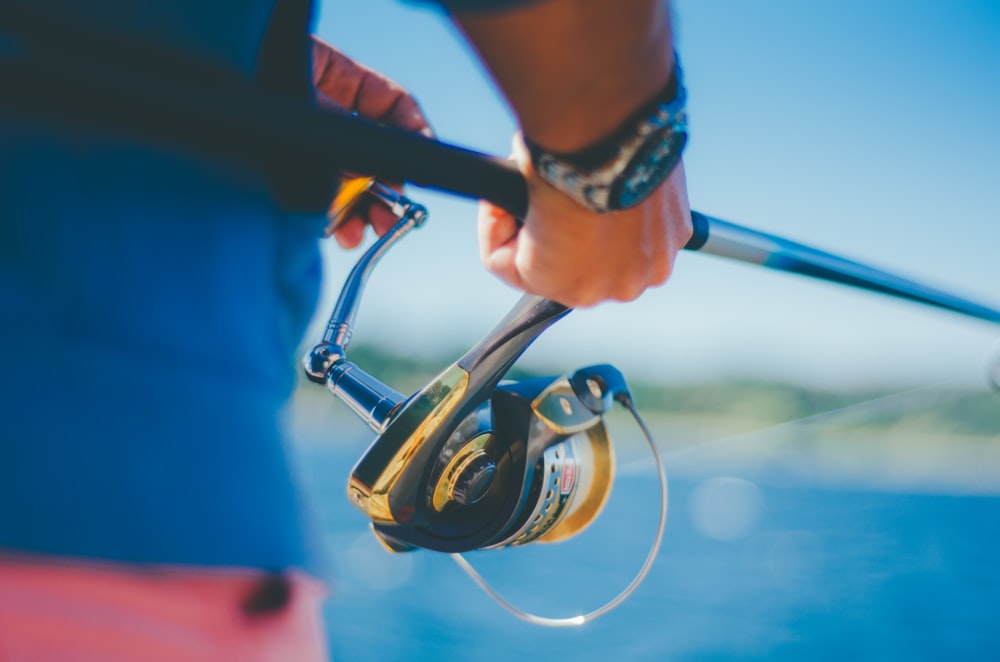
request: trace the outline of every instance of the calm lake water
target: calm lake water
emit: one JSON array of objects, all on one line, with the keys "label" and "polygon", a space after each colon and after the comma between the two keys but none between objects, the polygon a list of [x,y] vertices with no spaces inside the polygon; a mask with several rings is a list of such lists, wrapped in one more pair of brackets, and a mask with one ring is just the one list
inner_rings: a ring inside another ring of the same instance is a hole
[{"label": "calm lake water", "polygon": [[[333,588],[326,615],[335,660],[714,660],[719,659],[1000,660],[1000,498],[984,494],[955,496],[929,490],[890,489],[833,480],[818,481],[756,469],[743,471],[709,460],[675,466],[671,474],[668,526],[659,558],[646,582],[617,610],[581,628],[547,629],[521,622],[493,603],[447,556],[428,552],[391,556],[374,541],[361,514],[346,501],[344,486],[351,467],[372,436],[357,427],[336,445],[320,442],[334,422],[314,420],[300,430],[302,468],[315,516],[321,525],[328,574]],[[468,557],[504,596],[526,610],[548,616],[570,616],[593,609],[615,595],[637,571],[652,540],[657,514],[657,482],[649,463],[641,460],[642,448],[630,448],[622,456],[612,497],[600,519],[578,538],[556,545],[530,545],[522,549],[474,553]]]}]

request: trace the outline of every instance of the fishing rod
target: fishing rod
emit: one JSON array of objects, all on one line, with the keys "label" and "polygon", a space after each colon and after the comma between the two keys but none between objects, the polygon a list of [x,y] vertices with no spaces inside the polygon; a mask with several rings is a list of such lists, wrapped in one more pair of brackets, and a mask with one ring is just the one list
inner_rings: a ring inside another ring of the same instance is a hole
[{"label": "fishing rod", "polygon": [[[320,110],[305,101],[271,93],[229,71],[210,69],[192,56],[76,20],[69,22],[26,4],[2,3],[0,9],[0,81],[5,86],[0,106],[91,126],[95,125],[260,166],[304,205],[325,208],[343,170],[491,202],[521,219],[528,211],[528,193],[525,178],[511,161],[349,115]],[[693,236],[684,249],[750,263],[902,298],[1000,324],[1000,311],[927,285],[799,243],[692,210]],[[64,101],[73,98],[71,110]]]}]

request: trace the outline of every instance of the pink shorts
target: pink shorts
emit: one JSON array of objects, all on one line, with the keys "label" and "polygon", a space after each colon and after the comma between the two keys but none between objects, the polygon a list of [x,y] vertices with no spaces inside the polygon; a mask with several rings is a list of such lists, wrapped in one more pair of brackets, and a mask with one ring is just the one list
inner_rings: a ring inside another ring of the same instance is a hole
[{"label": "pink shorts", "polygon": [[298,572],[267,576],[259,571],[169,566],[136,566],[22,557],[0,556],[0,662],[218,662],[226,659],[253,662],[310,662],[328,659],[320,609],[326,591],[317,580]]}]

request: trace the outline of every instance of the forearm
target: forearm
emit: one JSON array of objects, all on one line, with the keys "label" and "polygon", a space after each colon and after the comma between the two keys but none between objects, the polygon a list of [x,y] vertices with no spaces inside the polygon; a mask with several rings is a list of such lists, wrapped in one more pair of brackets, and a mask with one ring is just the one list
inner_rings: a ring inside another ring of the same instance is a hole
[{"label": "forearm", "polygon": [[575,152],[613,133],[637,108],[657,94],[669,81],[673,67],[673,47],[668,3],[664,0],[545,0],[501,13],[454,13],[454,18],[478,52],[509,101],[526,136],[554,152]]}]

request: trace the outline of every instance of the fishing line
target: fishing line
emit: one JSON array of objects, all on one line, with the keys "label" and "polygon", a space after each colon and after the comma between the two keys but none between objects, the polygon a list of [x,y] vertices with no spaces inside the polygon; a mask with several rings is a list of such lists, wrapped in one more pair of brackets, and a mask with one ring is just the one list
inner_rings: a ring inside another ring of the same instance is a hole
[{"label": "fishing line", "polygon": [[[780,431],[799,426],[811,425],[837,420],[841,422],[852,420],[856,422],[877,414],[892,412],[904,412],[919,406],[958,398],[962,395],[958,390],[944,388],[960,384],[957,378],[933,382],[897,393],[890,394],[768,426],[747,432],[721,438],[700,444],[672,450],[663,455],[668,461],[697,459],[706,455],[718,455],[728,448],[738,445],[760,444],[776,441],[765,437]],[[619,474],[644,470],[648,467],[649,459],[638,459],[619,466]],[[928,396],[913,399],[915,395]],[[865,414],[860,419],[856,414]]]},{"label": "fishing line", "polygon": [[660,487],[660,510],[657,528],[653,543],[640,569],[633,579],[617,596],[600,607],[587,613],[571,617],[544,617],[529,613],[517,607],[501,596],[488,583],[461,553],[454,553],[450,556],[470,577],[479,587],[507,611],[518,618],[535,625],[550,627],[578,627],[590,622],[612,610],[629,597],[645,579],[657,556],[665,530],[668,508],[668,490],[666,474],[662,460],[651,431],[636,409],[630,396],[621,393],[616,399],[630,412],[638,424],[649,446],[656,469]]},{"label": "fishing line", "polygon": [[997,355],[990,364],[987,369],[987,379],[990,386],[995,393],[1000,393],[1000,355]]}]

